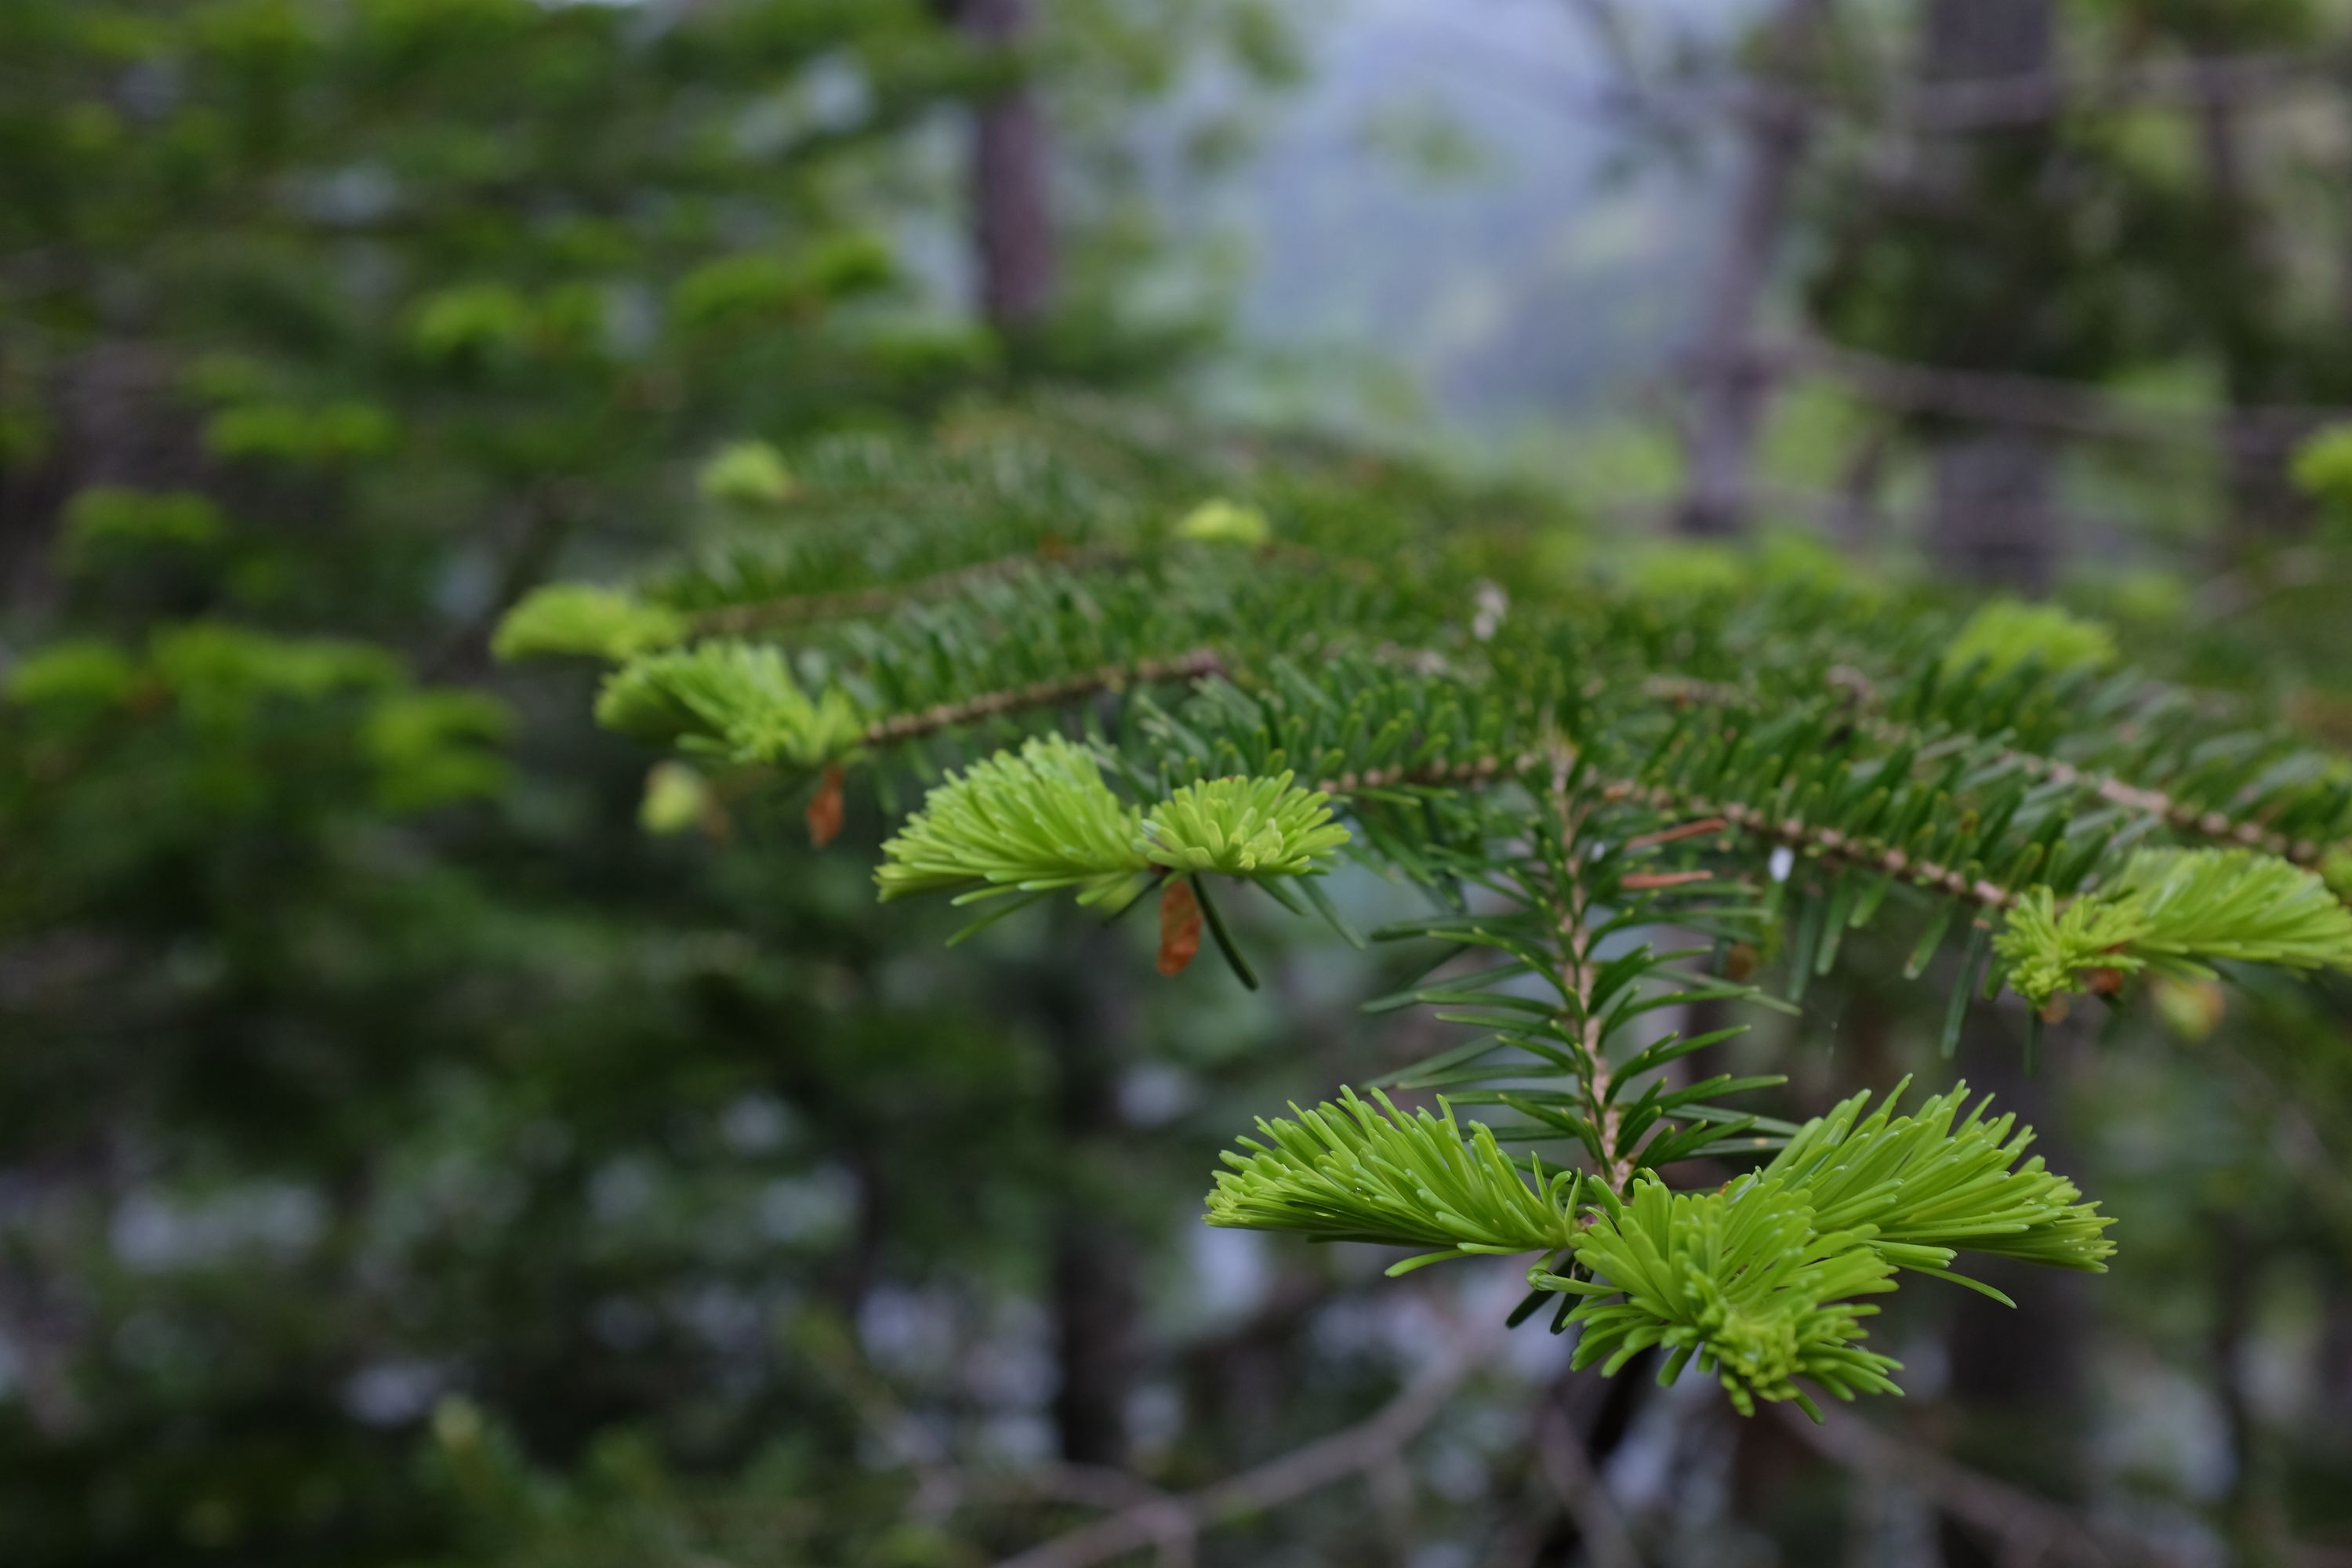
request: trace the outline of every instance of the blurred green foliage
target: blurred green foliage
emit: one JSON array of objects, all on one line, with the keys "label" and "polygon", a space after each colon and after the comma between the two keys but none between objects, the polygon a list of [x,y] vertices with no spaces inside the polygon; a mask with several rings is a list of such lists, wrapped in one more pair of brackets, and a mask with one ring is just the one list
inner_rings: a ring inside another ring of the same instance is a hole
[{"label": "blurred green foliage", "polygon": [[[583,674],[488,682],[487,627],[556,561],[622,561],[673,533],[696,479],[722,508],[771,506],[793,488],[772,440],[926,422],[952,399],[1005,385],[1002,346],[938,310],[900,257],[954,221],[946,117],[999,71],[919,0],[731,0],[681,8],[471,0],[21,0],[0,21],[0,1163],[9,1173],[0,1231],[0,1555],[27,1564],[681,1562],[756,1536],[772,1562],[937,1561],[892,1536],[896,1483],[862,1479],[853,1400],[822,1390],[769,1325],[833,1322],[908,1258],[1017,1272],[1028,1193],[1054,1169],[1034,1047],[956,995],[968,970],[890,984],[856,858],[812,864],[778,826],[658,779],[648,819],[730,835],[729,858],[638,831],[642,764],[580,723]],[[1097,366],[1152,369],[1103,311],[1075,342]],[[882,1051],[923,1091],[882,1093],[869,1064]],[[598,606],[570,604],[547,636],[580,642]],[[708,1537],[682,1522],[741,1470]],[[659,637],[642,619],[595,637]]]}]

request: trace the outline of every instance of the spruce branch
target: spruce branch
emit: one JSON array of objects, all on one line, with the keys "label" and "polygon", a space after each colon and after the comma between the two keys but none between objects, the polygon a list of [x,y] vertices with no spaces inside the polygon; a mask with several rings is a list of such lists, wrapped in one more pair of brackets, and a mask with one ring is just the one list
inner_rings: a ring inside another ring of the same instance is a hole
[{"label": "spruce branch", "polygon": [[1635,685],[1647,701],[1755,714],[1817,708],[1875,745],[1908,755],[1919,766],[1963,756],[1975,789],[2012,775],[2089,791],[2104,802],[2190,838],[2259,849],[2307,865],[2323,861],[2330,847],[2352,838],[2352,765],[2250,724],[2231,704],[2121,672],[2109,673],[2115,641],[2105,627],[2045,606],[1994,602],[1948,637],[1922,639],[1887,624],[1874,606],[1869,628],[1849,621],[1852,609],[1832,599],[1811,605],[1819,628],[1809,633],[1765,605],[1718,648],[1701,647],[1696,663],[1647,664]]},{"label": "spruce branch", "polygon": [[831,682],[811,692],[796,679],[785,652],[772,646],[719,639],[635,658],[608,676],[597,705],[598,721],[608,727],[743,765],[784,763],[805,770],[851,761],[862,752],[1028,710],[1064,705],[1104,692],[1198,679],[1222,668],[1220,657],[1205,648],[1169,659],[1147,658],[978,694],[877,719],[845,686]]},{"label": "spruce branch", "polygon": [[1695,832],[1712,824],[1725,826],[1762,841],[1893,879],[1992,911],[2007,910],[2018,896],[1997,882],[1914,855],[1879,840],[1854,836],[1836,827],[1818,826],[1794,815],[1775,817],[1759,808],[1735,802],[1718,802],[1684,794],[1673,787],[1625,780],[1609,785],[1612,798],[1639,801],[1673,816],[1692,819],[1670,832]]},{"label": "spruce branch", "polygon": [[1396,765],[1343,772],[1336,776],[1317,781],[1316,789],[1327,795],[1344,796],[1399,790],[1425,789],[1441,790],[1483,786],[1508,779],[1531,765],[1536,759],[1529,753],[1509,758],[1490,754],[1416,766]]},{"label": "spruce branch", "polygon": [[[2318,864],[2329,847],[2315,839],[2294,839],[2251,819],[2179,801],[2163,791],[2129,784],[2106,773],[2083,769],[2063,761],[2001,747],[1993,753],[2000,763],[2062,786],[2084,788],[2109,804],[2160,821],[2182,834],[2231,843],[2304,865]],[[1888,725],[1896,739],[1906,732]]]},{"label": "spruce branch", "polygon": [[1607,1057],[1606,1016],[1596,1009],[1591,886],[1584,873],[1586,851],[1580,840],[1585,809],[1574,793],[1575,760],[1564,743],[1555,742],[1549,758],[1549,800],[1557,835],[1557,852],[1549,858],[1555,921],[1561,958],[1560,988],[1570,1005],[1562,1021],[1573,1032],[1580,1048],[1583,1097],[1589,1125],[1594,1131],[1601,1180],[1612,1193],[1623,1193],[1636,1168],[1633,1152],[1623,1147],[1623,1111],[1616,1100],[1611,1067]]},{"label": "spruce branch", "polygon": [[[1544,1254],[1531,1281],[1584,1331],[1578,1363],[1612,1371],[1652,1344],[1718,1377],[1736,1405],[1892,1391],[1893,1363],[1864,1348],[1860,1322],[1903,1270],[1949,1279],[1962,1251],[2097,1270],[2113,1250],[2096,1206],[2027,1152],[2031,1133],[1955,1089],[1908,1111],[1861,1096],[1800,1127],[1723,1103],[1777,1078],[1681,1077],[1675,1064],[1719,1041],[1646,1026],[1660,1009],[1758,996],[1747,984],[1685,973],[1685,961],[1790,927],[1791,995],[1899,890],[1935,906],[1909,972],[1924,969],[1957,920],[1971,927],[1958,998],[2006,979],[2037,1004],[2142,970],[2200,975],[2219,961],[2352,969],[2352,916],[2328,881],[2352,886],[2352,768],[2120,670],[2105,629],[2037,606],[1993,605],[1962,626],[1811,575],[1751,592],[1717,562],[1669,582],[1511,605],[1452,543],[1412,541],[1380,564],[1270,539],[1267,512],[1199,504],[1223,487],[1193,477],[1141,503],[1037,458],[959,454],[917,498],[879,483],[896,460],[854,446],[806,465],[791,507],[835,524],[809,537],[772,530],[634,601],[590,595],[540,607],[515,641],[622,653],[599,711],[632,732],[731,763],[829,771],[939,735],[983,754],[939,784],[883,850],[883,896],[940,891],[1003,912],[1060,889],[1110,912],[1161,885],[1164,972],[1212,936],[1248,973],[1210,893],[1213,877],[1255,879],[1285,906],[1346,929],[1320,875],[1347,858],[1423,887],[1439,910],[1385,931],[1482,962],[1382,998],[1479,1031],[1389,1081],[1443,1093],[1437,1110],[1405,1114],[1376,1090],[1260,1124],[1217,1175],[1210,1222],[1426,1249],[1399,1268],[1480,1252]],[[1768,1163],[1709,1194],[1671,1194],[1655,1172],[1736,1147]],[[1091,707],[1090,742],[1018,739],[1003,719],[1119,693]],[[795,626],[796,652],[735,638],[670,647],[667,614],[708,629]],[[1579,1174],[1504,1151],[1560,1141],[1581,1146]],[[2148,849],[2150,834],[2218,839],[2227,849]],[[1688,930],[1713,945],[1660,952],[1645,936]],[[1517,1122],[1459,1121],[1475,1105],[1506,1106]],[[1048,475],[1049,504],[1011,504]]]},{"label": "spruce branch", "polygon": [[1027,710],[1063,705],[1092,695],[1147,685],[1189,680],[1221,672],[1223,661],[1213,650],[1199,649],[1171,659],[1147,658],[1123,665],[1108,665],[1071,677],[1039,681],[1020,688],[992,691],[878,721],[864,731],[863,742],[871,747],[892,744]]},{"label": "spruce branch", "polygon": [[[2251,817],[2183,801],[2163,790],[2130,783],[2108,772],[1998,744],[1986,746],[1985,756],[1994,767],[2011,769],[2062,787],[2084,789],[2103,801],[2135,815],[2151,818],[2181,834],[2243,847],[2305,865],[2317,864],[2329,847],[2318,839],[2291,837]],[[1867,725],[1874,737],[1891,746],[1911,745],[1930,755],[1937,741],[1907,726],[1874,720]]]},{"label": "spruce branch", "polygon": [[[1966,733],[1931,731],[1874,715],[1862,715],[1853,721],[1861,731],[1884,748],[1906,750],[1927,763],[1948,755],[1955,746],[1968,748],[1990,773],[2011,771],[2064,788],[2079,788],[2124,811],[2160,822],[2177,833],[2259,850],[2302,865],[2319,865],[2337,847],[2326,838],[2289,836],[2242,812],[2233,813],[2180,799],[2166,791],[2126,780],[2108,769],[2084,765]],[[1730,685],[1671,675],[1654,675],[1644,679],[1644,693],[1664,702],[1755,711],[1762,700],[1758,693]],[[1852,676],[1825,700],[1840,712],[1848,710]]]}]

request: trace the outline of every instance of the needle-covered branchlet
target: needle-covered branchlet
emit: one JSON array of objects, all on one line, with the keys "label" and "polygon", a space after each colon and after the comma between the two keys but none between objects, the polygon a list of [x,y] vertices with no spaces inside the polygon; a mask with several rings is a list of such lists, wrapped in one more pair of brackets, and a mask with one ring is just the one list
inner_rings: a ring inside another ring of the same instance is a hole
[{"label": "needle-covered branchlet", "polygon": [[[1211,1223],[1408,1249],[1400,1270],[1466,1257],[1516,1257],[1529,1283],[1520,1312],[1580,1331],[1578,1363],[1615,1373],[1648,1349],[1717,1380],[1736,1408],[1888,1392],[1901,1369],[1867,1341],[1875,1299],[1913,1277],[1969,1285],[1974,1256],[2098,1270],[2112,1249],[2105,1220],[1999,1110],[1946,1095],[1847,1103],[1801,1126],[1767,1114],[1780,1076],[1702,1066],[1737,1027],[1688,1035],[1673,1024],[1701,1005],[1795,1010],[1811,978],[1888,957],[1862,933],[1893,932],[1907,974],[1949,984],[1948,1039],[1974,1000],[2011,987],[2039,1009],[2085,989],[2128,1006],[2138,973],[2205,974],[2224,964],[2352,969],[2352,912],[2306,859],[2352,837],[2352,768],[2118,668],[2105,631],[2044,606],[1996,605],[1965,619],[1825,581],[1750,590],[1618,588],[1592,580],[1492,580],[1477,525],[1396,533],[1352,558],[1337,524],[1264,505],[1173,493],[1130,498],[1118,516],[978,517],[968,555],[952,507],[874,521],[870,498],[848,531],[656,579],[639,596],[579,589],[519,611],[510,650],[600,651],[613,660],[599,713],[698,768],[800,791],[823,837],[842,821],[842,780],[899,817],[877,874],[885,898],[941,893],[976,910],[967,935],[1041,899],[1070,897],[1108,919],[1157,890],[1165,984],[1200,986],[1210,946],[1252,984],[1251,921],[1279,907],[1360,943],[1332,874],[1353,865],[1423,890],[1428,910],[1373,932],[1413,977],[1368,1008],[1426,1007],[1456,1034],[1436,1054],[1321,1107],[1263,1120],[1215,1176]],[[817,563],[793,606],[793,562]],[[1705,1157],[1707,1191],[1677,1191]]]}]

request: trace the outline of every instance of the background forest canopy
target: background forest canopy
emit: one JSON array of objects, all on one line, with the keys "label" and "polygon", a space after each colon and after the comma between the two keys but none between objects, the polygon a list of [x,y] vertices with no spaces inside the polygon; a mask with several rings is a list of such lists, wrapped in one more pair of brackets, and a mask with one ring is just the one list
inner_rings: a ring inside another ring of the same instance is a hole
[{"label": "background forest canopy", "polygon": [[[875,899],[884,842],[948,768],[1030,734],[1116,727],[1109,697],[835,775],[873,715],[823,703],[673,756],[594,722],[604,671],[678,642],[803,618],[826,650],[782,681],[927,651],[898,690],[953,690],[993,655],[959,607],[1031,606],[1036,583],[1141,560],[1151,595],[1056,598],[1083,639],[1183,625],[1204,591],[1298,646],[1276,589],[1315,565],[1398,646],[1332,628],[1318,679],[1443,635],[1476,658],[1549,615],[1695,680],[1649,696],[1699,709],[1801,665],[1852,708],[1810,741],[1832,752],[1918,693],[1855,663],[1928,670],[1920,712],[2014,677],[1997,750],[2054,736],[2025,818],[2122,750],[2178,763],[2160,809],[2110,793],[2126,840],[2225,830],[2352,900],[2352,858],[2336,848],[2352,748],[2352,8],[2325,0],[0,0],[0,1556],[33,1565],[757,1565],[1350,1562],[1410,1565],[2352,1562],[2352,1067],[2345,979],[2060,964],[2072,1008],[1979,1001],[1990,931],[1886,929],[1775,861],[1790,929],[1706,957],[1794,1011],[1690,1002],[1687,1036],[1752,1024],[1673,1068],[1755,1081],[1790,1128],[1864,1090],[1991,1089],[2116,1226],[2107,1278],[1983,1269],[2017,1304],[1906,1288],[1870,1332],[1906,1368],[1900,1409],[1741,1421],[1712,1388],[1578,1374],[1542,1322],[1480,1339],[1521,1268],[1492,1259],[1382,1281],[1394,1252],[1202,1226],[1202,1194],[1237,1131],[1462,1045],[1458,1026],[1358,1004],[1421,983],[1413,953],[1357,949],[1261,899],[1208,909],[1202,963],[1161,979],[1152,919],[1041,906],[950,949],[959,910]],[[1353,864],[1316,885],[1342,928],[1428,918],[1412,888]],[[1668,1173],[1695,1191],[1735,1173],[1712,1155]]]}]

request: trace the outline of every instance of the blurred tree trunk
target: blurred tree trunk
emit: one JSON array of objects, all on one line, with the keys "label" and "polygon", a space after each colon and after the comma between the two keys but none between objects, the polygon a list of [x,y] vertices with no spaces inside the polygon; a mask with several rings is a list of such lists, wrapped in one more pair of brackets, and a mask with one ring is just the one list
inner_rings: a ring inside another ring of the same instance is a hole
[{"label": "blurred tree trunk", "polygon": [[[2278,345],[2264,319],[2264,307],[2274,299],[2279,279],[2268,236],[2250,190],[2236,100],[2218,88],[2202,96],[2197,113],[2208,210],[2203,228],[2214,277],[2207,296],[2221,353],[2224,387],[2232,409],[2277,399]],[[2233,556],[2292,535],[2309,521],[2310,511],[2289,480],[2287,456],[2272,444],[2236,434],[2228,438],[2226,456],[2231,516],[2223,544]]]},{"label": "blurred tree trunk", "polygon": [[1033,326],[1051,310],[1059,281],[1059,259],[1053,218],[1049,137],[1038,97],[1014,59],[1034,34],[1030,0],[955,0],[957,24],[980,45],[1004,57],[1016,73],[976,107],[971,155],[971,199],[981,308],[987,320],[1002,330]]},{"label": "blurred tree trunk", "polygon": [[1945,84],[2035,75],[2049,70],[2054,63],[2054,10],[2052,0],[1929,0],[1924,20],[1924,45],[1921,59],[1922,74],[1932,83]]},{"label": "blurred tree trunk", "polygon": [[[1950,1453],[1960,1462],[2065,1504],[2078,1500],[2084,1483],[2086,1374],[2094,1363],[2094,1314],[2084,1275],[1990,1258],[1974,1261],[1967,1271],[2013,1298],[2014,1310],[1972,1291],[1954,1290],[1948,1347],[1949,1370],[1946,1395],[1955,1418]],[[2062,1139],[2049,1063],[2037,1073],[2025,1068],[2013,1030],[1980,1005],[1963,1041],[1962,1057],[1973,1092],[1993,1094],[1995,1107],[2037,1130],[2034,1152],[2061,1172],[2078,1173],[2082,1165]],[[1947,1519],[1943,1533],[1943,1561],[1953,1568],[1995,1568],[1998,1562],[1979,1536]],[[2066,1043],[2053,1032],[2051,1046]]]},{"label": "blurred tree trunk", "polygon": [[2026,432],[1991,429],[1939,440],[1932,450],[1928,552],[1939,573],[1958,581],[2003,585],[2039,595],[2050,587],[2059,555],[2050,500],[2054,456],[2044,439]]},{"label": "blurred tree trunk", "polygon": [[2228,1489],[2221,1500],[2224,1528],[2242,1561],[2260,1563],[2285,1560],[2288,1536],[2273,1467],[2248,1380],[2247,1368],[2264,1254],[2275,1246],[2274,1238],[2252,1235],[2245,1215],[2222,1212],[2209,1220],[2215,1289],[2214,1319],[2210,1336],[2209,1366],[2231,1447],[2232,1468]]},{"label": "blurred tree trunk", "polygon": [[[1927,551],[1939,571],[1962,580],[2042,593],[2054,576],[2059,552],[2051,499],[2055,463],[2044,438],[2021,429],[1996,428],[1966,432],[1939,440],[1933,448]],[[1919,75],[1931,87],[2034,75],[2054,68],[2053,0],[1929,0],[1923,19]],[[1970,189],[1969,165],[1983,153],[1986,137],[1961,135],[1923,150],[1930,179],[1949,182],[1955,189]],[[2003,135],[2042,136],[2040,127]]]},{"label": "blurred tree trunk", "polygon": [[1130,1155],[1121,1146],[1118,1082],[1129,1021],[1113,987],[1130,966],[1111,938],[1097,929],[1066,930],[1050,969],[1037,975],[1038,1001],[1056,1074],[1056,1125],[1067,1171],[1053,1201],[1047,1292],[1059,1380],[1052,1408],[1061,1457],[1069,1463],[1124,1468],[1129,1458],[1127,1409],[1136,1376],[1139,1295],[1131,1216],[1124,1214],[1111,1173]]},{"label": "blurred tree trunk", "polygon": [[1720,537],[1744,531],[1749,521],[1755,446],[1769,387],[1769,375],[1757,353],[1758,321],[1790,216],[1795,185],[1811,140],[1813,124],[1805,70],[1830,12],[1830,0],[1782,0],[1764,29],[1762,70],[1748,113],[1746,162],[1702,306],[1700,324],[1688,355],[1692,398],[1685,439],[1686,489],[1675,520],[1681,533]]},{"label": "blurred tree trunk", "polygon": [[[0,603],[29,607],[47,603],[58,589],[49,551],[62,509],[77,491],[92,486],[110,485],[138,489],[168,489],[188,486],[199,476],[204,464],[193,420],[170,413],[174,368],[158,353],[124,342],[96,348],[65,364],[44,399],[57,420],[47,449],[37,461],[0,466]],[[0,375],[10,374],[11,366],[0,359]]]},{"label": "blurred tree trunk", "polygon": [[[1531,1436],[1522,1447],[1524,1472],[1497,1471],[1517,1493],[1539,1499],[1536,1511],[1507,1526],[1487,1561],[1512,1568],[1548,1568],[1573,1563],[1591,1568],[1639,1568],[1607,1488],[1606,1467],[1624,1444],[1655,1389],[1654,1372],[1659,1355],[1653,1349],[1641,1352],[1616,1378],[1602,1379],[1585,1373],[1560,1372],[1536,1397],[1529,1408]],[[1616,1527],[1613,1531],[1562,1491],[1597,1488]],[[1553,1445],[1572,1445],[1577,1454],[1562,1456],[1547,1451]],[[1595,1540],[1586,1534],[1589,1525],[1604,1524]]]},{"label": "blurred tree trunk", "polygon": [[[1038,98],[1013,58],[1034,34],[1030,0],[950,0],[955,22],[977,44],[1004,56],[1014,75],[975,107],[971,162],[970,200],[980,308],[988,322],[1007,332],[1034,326],[1052,308],[1059,279],[1059,258],[1052,214],[1049,138]],[[1134,1377],[1137,1301],[1134,1251],[1112,1204],[1088,1200],[1084,1179],[1067,1183],[1051,1221],[1048,1292],[1058,1376],[1052,1411],[1062,1458],[1070,1463],[1124,1468],[1128,1458],[1126,1409]],[[1057,1121],[1066,1152],[1085,1170],[1116,1160],[1118,1026],[1104,985],[1105,964],[1081,962],[1041,979],[1043,1007],[1057,1077]]]}]

